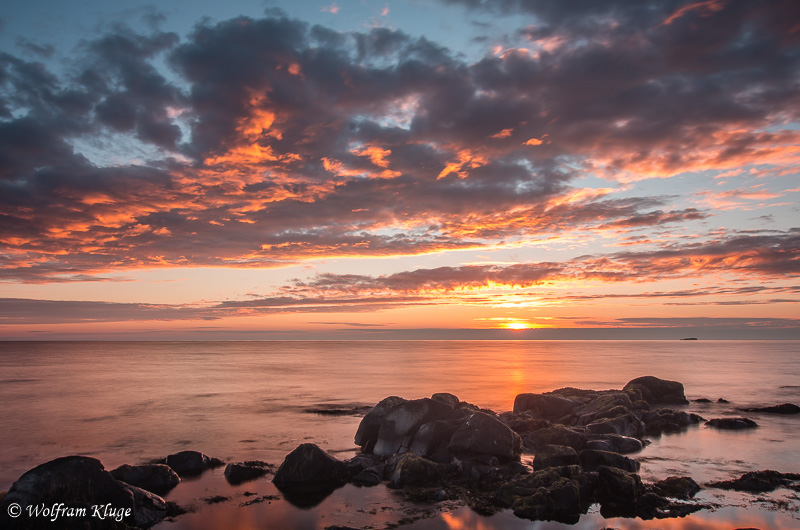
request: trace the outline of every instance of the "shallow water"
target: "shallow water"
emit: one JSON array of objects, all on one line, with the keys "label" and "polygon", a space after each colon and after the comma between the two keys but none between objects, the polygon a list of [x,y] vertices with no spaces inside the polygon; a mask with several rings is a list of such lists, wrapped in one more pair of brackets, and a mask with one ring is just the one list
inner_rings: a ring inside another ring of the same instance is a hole
[{"label": "shallow water", "polygon": [[[353,435],[361,418],[354,416],[326,416],[305,412],[321,404],[348,407],[373,404],[391,394],[413,399],[449,391],[459,398],[499,412],[511,409],[517,393],[540,392],[567,386],[592,389],[621,388],[629,380],[645,374],[683,382],[689,399],[707,397],[715,403],[690,405],[686,408],[707,418],[736,414],[735,407],[800,401],[800,341],[379,341],[345,342],[0,342],[0,490],[6,489],[25,471],[52,458],[72,454],[95,455],[110,469],[124,463],[141,463],[189,447],[229,461],[259,459],[277,464],[298,444],[309,440],[345,459],[354,453]],[[160,526],[167,528],[216,528],[224,521],[227,528],[321,528],[333,524],[381,527],[409,516],[393,492],[383,488],[341,488],[314,509],[300,510],[281,498],[239,508],[240,504],[256,497],[243,494],[280,495],[266,478],[235,487],[226,484],[220,468],[179,486],[166,497],[197,510]],[[800,472],[800,443],[796,439],[800,417],[747,413],[762,426],[749,432],[720,432],[701,427],[658,438],[640,454],[642,478],[647,482],[675,474],[690,475],[700,482],[730,478],[754,469]],[[621,519],[605,520],[597,513],[587,514],[575,528],[730,528],[735,527],[790,528],[800,526],[800,519],[793,509],[774,511],[769,503],[753,507],[743,495],[704,489],[699,498],[724,505],[683,519],[652,522]],[[465,508],[444,508],[409,524],[407,528],[562,528],[558,523],[522,521],[507,512],[487,519]],[[208,507],[201,499],[219,494],[231,500]],[[785,500],[792,493],[781,489],[774,498]],[[717,404],[719,396],[731,403]]]}]

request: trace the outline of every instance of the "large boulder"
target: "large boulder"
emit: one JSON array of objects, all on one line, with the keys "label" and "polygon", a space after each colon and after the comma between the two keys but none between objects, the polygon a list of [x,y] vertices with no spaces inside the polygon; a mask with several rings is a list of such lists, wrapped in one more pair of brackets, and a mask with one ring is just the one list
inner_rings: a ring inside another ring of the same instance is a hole
[{"label": "large boulder", "polygon": [[522,441],[519,435],[497,418],[488,414],[475,411],[469,417],[454,433],[448,446],[450,452],[457,455],[489,455],[497,457],[501,461],[519,460],[521,452]]},{"label": "large boulder", "polygon": [[395,396],[389,396],[378,403],[362,418],[354,438],[355,444],[361,447],[363,451],[369,453],[377,442],[380,425],[387,414],[396,406],[406,401],[405,399]]},{"label": "large boulder", "polygon": [[345,468],[345,463],[338,460],[313,443],[303,443],[287,455],[275,474],[273,481],[276,485],[290,488],[294,487],[307,488],[325,488],[333,484],[339,484],[344,482]]},{"label": "large boulder", "polygon": [[685,396],[683,384],[675,381],[664,380],[653,376],[643,376],[632,380],[627,383],[622,391],[640,396],[642,400],[650,404],[689,404]]},{"label": "large boulder", "polygon": [[[23,474],[12,486],[0,503],[0,527],[12,529],[65,528],[143,528],[151,526],[165,518],[168,513],[168,506],[162,498],[150,492],[117,480],[107,471],[98,459],[80,456],[69,456],[54,460],[38,466]],[[10,517],[14,504],[23,507],[41,507],[52,511],[48,516],[40,515],[31,517],[26,509],[22,509],[19,518]]]},{"label": "large boulder", "polygon": [[408,451],[412,441],[420,426],[433,421],[449,419],[453,416],[454,410],[449,404],[428,398],[406,401],[396,405],[382,418],[379,427],[377,440],[373,449],[374,454],[381,456],[387,456]]},{"label": "large boulder", "polygon": [[187,450],[175,453],[168,456],[164,459],[163,463],[173,469],[176,473],[182,477],[187,477],[196,476],[208,469],[225,465],[222,460],[208,456],[198,451]]},{"label": "large boulder", "polygon": [[162,464],[132,465],[125,464],[109,472],[114,478],[136,487],[161,495],[166,493],[179,484],[181,480],[179,476],[173,469],[166,465]]},{"label": "large boulder", "polygon": [[462,423],[457,421],[445,420],[438,420],[421,425],[417,431],[409,448],[409,452],[428,458],[436,462],[445,463],[450,462],[450,455],[448,451],[448,446],[453,435]]},{"label": "large boulder", "polygon": [[516,396],[513,411],[518,413],[521,412],[530,411],[538,417],[546,419],[559,419],[571,414],[582,403],[558,396],[549,394],[523,393]]}]

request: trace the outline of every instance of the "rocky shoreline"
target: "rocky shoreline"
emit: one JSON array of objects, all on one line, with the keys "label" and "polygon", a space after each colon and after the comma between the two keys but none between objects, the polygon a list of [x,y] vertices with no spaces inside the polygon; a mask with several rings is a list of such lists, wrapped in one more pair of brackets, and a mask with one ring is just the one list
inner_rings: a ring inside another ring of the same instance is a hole
[{"label": "rocky shoreline", "polygon": [[[647,376],[633,379],[620,390],[597,391],[566,388],[539,394],[526,393],[516,396],[513,410],[499,414],[462,401],[450,393],[437,393],[428,398],[410,400],[390,395],[365,413],[353,439],[361,452],[347,460],[338,460],[313,443],[303,443],[289,453],[279,467],[260,461],[224,462],[195,451],[183,451],[144,465],[124,465],[107,472],[99,460],[83,456],[68,456],[42,464],[23,474],[0,499],[0,525],[4,528],[148,528],[167,518],[180,516],[186,510],[160,497],[179,485],[183,478],[196,476],[211,468],[225,466],[224,476],[232,486],[270,475],[285,500],[299,507],[313,507],[338,488],[349,483],[363,488],[385,484],[411,502],[433,504],[446,501],[464,504],[486,516],[509,508],[519,518],[577,523],[592,505],[599,505],[602,517],[634,517],[645,519],[680,517],[710,506],[693,499],[702,487],[690,477],[671,476],[647,485],[637,473],[641,464],[631,456],[644,450],[649,437],[681,432],[700,423],[719,429],[751,429],[759,427],[751,418],[705,418],[679,409],[687,403],[682,383]],[[763,493],[779,487],[800,491],[800,474],[763,470],[708,484],[703,487]],[[794,414],[800,411],[794,404],[784,404],[743,410],[768,413]],[[522,463],[522,455],[533,456],[532,466]],[[322,413],[343,414],[339,409]]]}]

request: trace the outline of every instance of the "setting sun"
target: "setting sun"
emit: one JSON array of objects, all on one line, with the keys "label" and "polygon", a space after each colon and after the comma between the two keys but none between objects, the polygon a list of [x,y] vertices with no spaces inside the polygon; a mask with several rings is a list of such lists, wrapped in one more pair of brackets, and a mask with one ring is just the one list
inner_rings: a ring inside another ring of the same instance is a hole
[{"label": "setting sun", "polygon": [[512,322],[509,322],[503,325],[507,329],[516,330],[520,330],[529,329],[532,327],[529,323],[520,321],[516,321]]}]

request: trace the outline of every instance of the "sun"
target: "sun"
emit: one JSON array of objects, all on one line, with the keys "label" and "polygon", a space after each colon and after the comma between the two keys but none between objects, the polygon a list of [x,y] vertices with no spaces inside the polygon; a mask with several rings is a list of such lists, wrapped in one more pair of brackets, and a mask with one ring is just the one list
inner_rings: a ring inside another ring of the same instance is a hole
[{"label": "sun", "polygon": [[528,329],[532,326],[529,323],[520,321],[516,321],[512,322],[509,322],[505,324],[506,329],[517,330],[521,330]]}]

